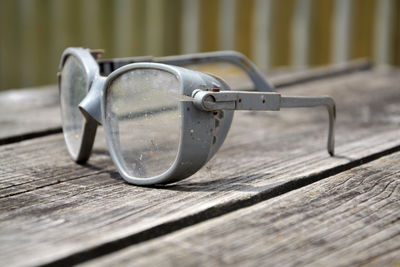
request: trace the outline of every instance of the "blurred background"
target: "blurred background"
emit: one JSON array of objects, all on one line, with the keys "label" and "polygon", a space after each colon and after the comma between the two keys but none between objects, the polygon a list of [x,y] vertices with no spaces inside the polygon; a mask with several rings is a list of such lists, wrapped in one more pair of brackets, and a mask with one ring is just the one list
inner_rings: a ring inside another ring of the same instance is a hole
[{"label": "blurred background", "polygon": [[62,52],[66,47],[75,46],[106,49],[104,58],[151,55],[158,56],[229,49],[237,50],[247,55],[264,71],[269,71],[280,67],[305,68],[335,63],[339,64],[355,58],[367,58],[380,65],[400,66],[400,0],[113,0],[0,0],[0,90],[13,88],[37,86],[56,82],[57,65]]}]

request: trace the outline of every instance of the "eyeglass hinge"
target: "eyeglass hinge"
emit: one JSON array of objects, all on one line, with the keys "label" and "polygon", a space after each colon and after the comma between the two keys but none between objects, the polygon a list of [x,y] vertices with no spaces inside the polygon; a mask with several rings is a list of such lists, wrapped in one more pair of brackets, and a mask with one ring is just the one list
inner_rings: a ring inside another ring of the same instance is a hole
[{"label": "eyeglass hinge", "polygon": [[280,108],[281,95],[279,93],[271,92],[249,92],[227,91],[222,91],[218,92],[212,91],[203,91],[198,89],[193,92],[192,96],[194,99],[194,104],[199,108],[206,111],[223,110],[279,110]]},{"label": "eyeglass hinge", "polygon": [[90,54],[96,59],[100,58],[102,55],[103,53],[104,55],[105,51],[104,49],[90,49]]}]

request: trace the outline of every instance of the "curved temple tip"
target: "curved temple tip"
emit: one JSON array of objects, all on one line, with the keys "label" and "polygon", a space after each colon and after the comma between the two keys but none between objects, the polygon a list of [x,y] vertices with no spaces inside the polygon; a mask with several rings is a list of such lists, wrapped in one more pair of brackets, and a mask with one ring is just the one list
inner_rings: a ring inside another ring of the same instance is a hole
[{"label": "curved temple tip", "polygon": [[335,126],[336,114],[336,106],[334,100],[330,97],[326,96],[316,97],[306,97],[294,96],[290,97],[286,96],[281,96],[281,108],[288,108],[307,107],[326,106],[329,116],[329,128],[327,145],[327,149],[330,156],[334,156],[335,136],[334,130]]},{"label": "curved temple tip", "polygon": [[329,115],[329,124],[328,143],[328,151],[331,157],[333,157],[335,153],[335,131],[336,111],[336,107],[335,103],[333,99],[329,97],[325,97],[325,105],[328,111]]},{"label": "curved temple tip", "polygon": [[332,148],[328,148],[328,151],[331,157],[333,157],[335,155],[334,148],[333,146]]},{"label": "curved temple tip", "polygon": [[328,152],[332,158],[335,154],[335,142],[334,137],[335,139],[334,130],[335,116],[330,116],[329,134],[328,135],[328,143],[327,148]]}]

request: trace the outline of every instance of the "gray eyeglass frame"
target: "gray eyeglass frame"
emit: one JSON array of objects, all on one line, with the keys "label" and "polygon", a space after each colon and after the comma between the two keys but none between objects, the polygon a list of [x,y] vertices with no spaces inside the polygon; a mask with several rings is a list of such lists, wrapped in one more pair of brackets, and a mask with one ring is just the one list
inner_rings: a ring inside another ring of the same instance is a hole
[{"label": "gray eyeglass frame", "polygon": [[[223,143],[230,128],[234,110],[278,110],[282,107],[304,107],[325,106],[329,114],[328,152],[332,155],[334,154],[334,137],[335,103],[330,97],[284,97],[274,91],[273,86],[266,81],[253,63],[238,52],[226,51],[160,58],[156,59],[147,57],[110,60],[96,62],[95,58],[88,49],[80,48],[68,48],[63,53],[60,65],[60,71],[68,56],[74,56],[80,60],[88,78],[88,93],[79,105],[81,111],[85,119],[82,129],[80,149],[75,156],[68,147],[72,160],[81,163],[87,161],[91,152],[98,124],[104,124],[106,140],[113,161],[117,169],[126,182],[138,185],[149,185],[174,182],[191,176],[207,163],[218,150]],[[118,157],[118,152],[111,140],[111,126],[107,124],[105,111],[106,97],[106,91],[110,85],[117,77],[133,70],[142,68],[156,69],[172,73],[181,83],[182,95],[191,97],[191,101],[180,101],[181,122],[180,141],[177,155],[174,162],[168,170],[157,176],[146,178],[135,177],[129,174]],[[183,65],[209,62],[227,62],[239,66],[248,74],[258,92],[231,91],[228,85],[221,79],[215,76],[171,65]],[[106,77],[100,75],[100,64],[110,64],[114,66]],[[141,63],[131,63],[136,61],[145,60]],[[62,77],[58,77],[61,82]]]},{"label": "gray eyeglass frame", "polygon": [[[224,51],[201,53],[154,58],[149,56],[140,57],[120,58],[100,60],[95,59],[104,52],[101,50],[94,50],[78,47],[69,47],[63,52],[59,66],[58,79],[59,89],[62,77],[60,73],[68,56],[75,56],[80,62],[84,68],[88,79],[88,86],[86,89],[88,92],[96,76],[108,75],[113,71],[125,65],[140,62],[156,62],[170,65],[183,66],[197,64],[213,63],[217,62],[228,63],[236,66],[243,70],[249,77],[257,91],[268,92],[273,92],[274,90],[272,85],[266,81],[257,66],[241,53],[234,51]],[[72,159],[79,163],[83,163],[87,161],[90,156],[93,144],[90,142],[96,134],[97,124],[94,120],[88,119],[84,122],[80,136],[82,136],[80,148],[78,153],[73,153],[67,144],[68,151]],[[95,117],[100,121],[100,113],[98,112]]]}]

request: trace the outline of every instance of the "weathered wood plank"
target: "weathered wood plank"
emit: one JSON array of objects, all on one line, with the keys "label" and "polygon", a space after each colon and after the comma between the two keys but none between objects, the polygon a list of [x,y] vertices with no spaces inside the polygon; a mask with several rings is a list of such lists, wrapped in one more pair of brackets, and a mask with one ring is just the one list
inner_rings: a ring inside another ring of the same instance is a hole
[{"label": "weathered wood plank", "polygon": [[191,178],[172,185],[156,188],[146,188],[126,185],[114,170],[111,161],[106,155],[102,136],[97,140],[95,153],[87,165],[75,165],[69,158],[65,150],[61,134],[44,137],[0,147],[0,160],[2,164],[0,171],[0,252],[0,262],[9,265],[33,265],[53,262],[68,264],[80,262],[111,252],[135,243],[141,242],[267,199],[344,170],[400,148],[399,127],[399,97],[400,72],[376,70],[309,83],[283,91],[295,95],[327,94],[333,96],[338,103],[337,144],[337,157],[329,158],[325,150],[327,115],[321,110],[286,110],[279,112],[238,112],[230,134],[223,148],[209,164]]},{"label": "weathered wood plank", "polygon": [[[44,87],[21,90],[12,90],[0,93],[0,145],[24,140],[40,136],[61,132],[61,121],[59,109],[58,91],[56,86],[48,86]],[[293,70],[288,70],[271,72],[266,76],[279,88],[286,87],[294,84],[316,80],[339,75],[348,75],[354,72],[370,69],[371,65],[366,62],[359,61],[353,62],[341,67],[329,67],[319,68],[307,71],[298,72]],[[228,81],[243,89],[251,86],[249,82],[239,80],[235,77],[227,76]]]},{"label": "weathered wood plank", "polygon": [[128,248],[107,256],[93,260],[85,266],[220,266],[302,266],[311,264],[315,266],[358,266],[364,264],[378,266],[395,266],[400,264],[400,196],[400,153],[396,153],[358,167],[272,199],[238,211],[187,228],[166,236],[155,239],[146,243]]},{"label": "weathered wood plank", "polygon": [[55,86],[48,86],[41,89],[36,88],[21,90],[12,90],[0,93],[0,144],[9,143],[51,133],[61,132],[61,123],[58,100],[58,91]]}]

